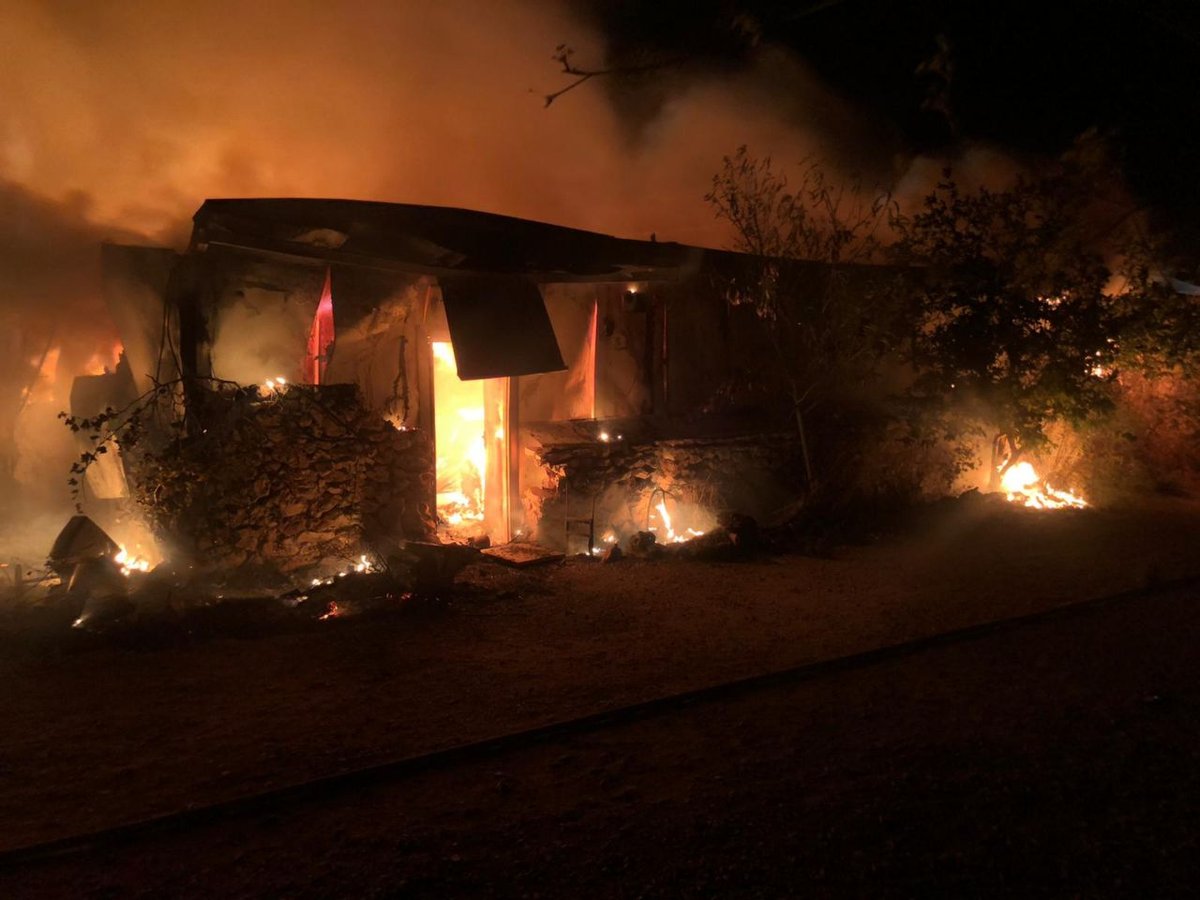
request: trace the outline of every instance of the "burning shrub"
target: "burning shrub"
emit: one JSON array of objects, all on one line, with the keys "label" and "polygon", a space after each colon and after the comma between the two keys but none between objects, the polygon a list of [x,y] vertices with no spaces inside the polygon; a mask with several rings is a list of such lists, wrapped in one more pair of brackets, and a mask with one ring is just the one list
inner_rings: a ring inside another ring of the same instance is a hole
[{"label": "burning shrub", "polygon": [[1115,410],[1101,425],[1088,431],[1084,437],[1087,461],[1085,474],[1097,495],[1111,500],[1155,492],[1193,497],[1200,495],[1200,381],[1178,369],[1156,376],[1133,372],[1121,374]]}]

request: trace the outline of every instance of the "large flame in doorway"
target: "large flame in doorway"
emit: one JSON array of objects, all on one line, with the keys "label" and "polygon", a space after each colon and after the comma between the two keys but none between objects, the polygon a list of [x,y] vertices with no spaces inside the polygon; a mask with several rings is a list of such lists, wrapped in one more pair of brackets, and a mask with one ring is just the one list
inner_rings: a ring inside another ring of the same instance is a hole
[{"label": "large flame in doorway", "polygon": [[484,387],[482,381],[463,381],[459,379],[452,345],[448,342],[433,342],[437,489],[436,501],[439,518],[449,526],[483,522],[486,491],[487,450],[484,432]]},{"label": "large flame in doorway", "polygon": [[1043,482],[1033,466],[1028,461],[1021,461],[1008,468],[1001,477],[1001,487],[1005,492],[1008,500],[1031,508],[1042,509],[1075,508],[1084,508],[1089,505],[1084,499],[1070,492],[1058,490]]}]

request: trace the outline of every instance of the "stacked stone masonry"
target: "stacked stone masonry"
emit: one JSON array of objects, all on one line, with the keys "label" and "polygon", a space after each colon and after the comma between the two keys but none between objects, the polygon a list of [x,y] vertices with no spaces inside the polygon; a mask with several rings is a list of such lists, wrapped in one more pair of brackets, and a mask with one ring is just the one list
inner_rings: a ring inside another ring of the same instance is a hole
[{"label": "stacked stone masonry", "polygon": [[164,454],[145,456],[134,472],[138,496],[160,536],[204,566],[232,567],[260,563],[288,573],[320,564],[328,568],[353,561],[369,547],[382,541],[431,540],[435,531],[433,446],[427,434],[416,430],[401,431],[361,405],[351,391],[296,385],[276,394],[232,399],[207,434],[185,439]]}]

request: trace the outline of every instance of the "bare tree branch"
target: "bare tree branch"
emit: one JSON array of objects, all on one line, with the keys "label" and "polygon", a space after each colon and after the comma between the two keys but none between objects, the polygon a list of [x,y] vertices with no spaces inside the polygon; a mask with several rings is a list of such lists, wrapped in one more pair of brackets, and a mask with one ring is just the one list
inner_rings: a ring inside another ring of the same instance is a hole
[{"label": "bare tree branch", "polygon": [[560,63],[562,74],[574,77],[576,79],[557,91],[544,95],[544,106],[549,107],[560,97],[595,77],[635,75],[680,65],[684,58],[676,58],[635,65],[625,65],[596,69],[587,69],[576,66],[572,61],[575,50],[566,44],[560,44],[551,58]]}]

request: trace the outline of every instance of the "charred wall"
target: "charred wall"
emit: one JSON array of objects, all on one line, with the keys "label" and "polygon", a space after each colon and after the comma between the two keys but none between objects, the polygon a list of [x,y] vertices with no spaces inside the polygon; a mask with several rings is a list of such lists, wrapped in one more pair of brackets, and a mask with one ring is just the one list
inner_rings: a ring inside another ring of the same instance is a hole
[{"label": "charred wall", "polygon": [[[586,349],[567,355],[570,373],[521,378],[521,498],[525,529],[550,546],[563,546],[566,517],[590,516],[595,502],[597,540],[610,531],[623,539],[635,531],[667,527],[653,510],[664,499],[679,521],[697,529],[711,528],[719,512],[735,511],[763,517],[803,492],[796,442],[785,430],[789,420],[779,414],[774,363],[752,309],[731,306],[720,291],[723,282],[700,272],[682,281],[548,286],[543,289],[561,343]],[[540,401],[558,388],[556,396],[565,400],[569,384],[582,401],[563,409]],[[593,337],[589,354],[580,338]]]}]

